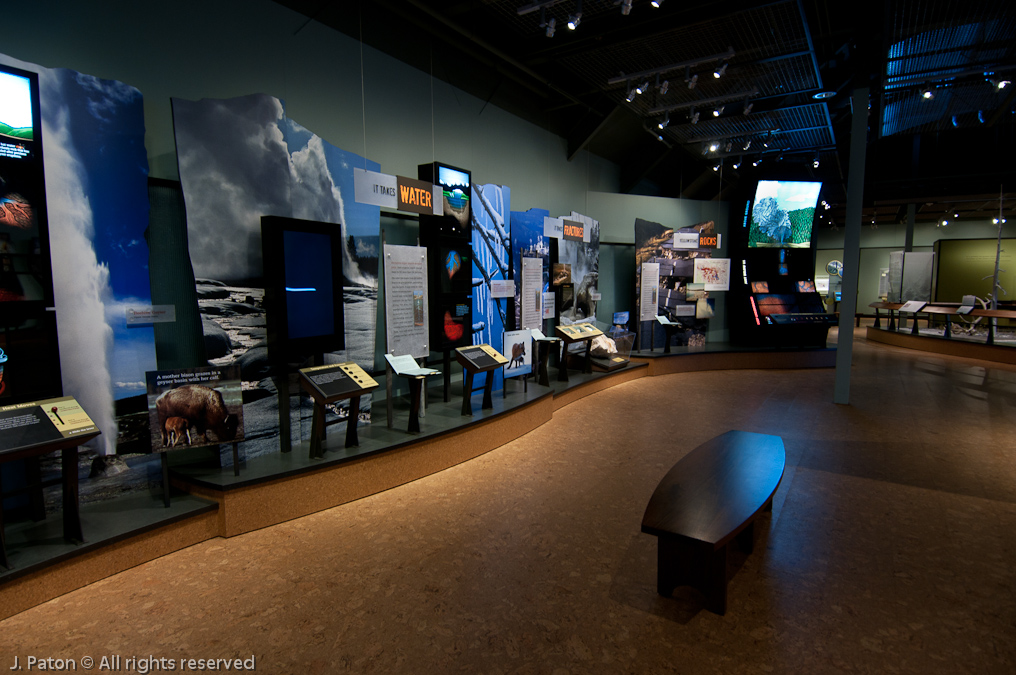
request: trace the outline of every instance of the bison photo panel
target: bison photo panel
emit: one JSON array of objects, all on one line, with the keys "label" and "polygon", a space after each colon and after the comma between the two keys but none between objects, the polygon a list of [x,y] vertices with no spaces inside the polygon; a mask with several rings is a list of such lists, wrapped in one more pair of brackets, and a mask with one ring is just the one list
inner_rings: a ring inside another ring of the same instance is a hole
[{"label": "bison photo panel", "polygon": [[244,437],[243,414],[240,367],[229,366],[146,372],[148,406],[153,452],[163,452],[179,447],[197,447],[242,441]]}]

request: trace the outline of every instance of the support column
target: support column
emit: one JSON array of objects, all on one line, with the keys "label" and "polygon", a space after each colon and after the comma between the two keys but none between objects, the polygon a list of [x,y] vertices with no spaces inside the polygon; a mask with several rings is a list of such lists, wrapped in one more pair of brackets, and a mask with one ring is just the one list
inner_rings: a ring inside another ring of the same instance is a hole
[{"label": "support column", "polygon": [[[916,218],[916,204],[911,203],[907,205],[907,215],[905,241],[904,249],[905,253],[913,251],[914,230]],[[906,328],[908,319],[901,311],[899,314],[899,325],[900,329]],[[911,319],[914,321],[914,326],[918,325],[916,315],[912,315]],[[905,270],[905,261],[904,263],[904,272]]]},{"label": "support column", "polygon": [[867,133],[869,88],[861,87],[853,91],[850,157],[847,190],[846,221],[843,254],[842,299],[840,305],[839,325],[834,394],[834,403],[849,404],[850,375],[853,347],[853,327],[857,301],[861,223],[861,212],[863,204]]}]

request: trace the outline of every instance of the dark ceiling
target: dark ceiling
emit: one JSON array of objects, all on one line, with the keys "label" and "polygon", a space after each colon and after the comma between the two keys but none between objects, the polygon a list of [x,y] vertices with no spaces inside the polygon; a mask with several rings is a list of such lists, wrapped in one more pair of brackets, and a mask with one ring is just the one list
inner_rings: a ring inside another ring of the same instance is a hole
[{"label": "dark ceiling", "polygon": [[[825,222],[842,223],[850,152],[851,97],[856,88],[869,87],[869,105],[864,219],[870,224],[902,222],[909,202],[917,203],[917,221],[975,218],[998,212],[1001,189],[1008,216],[1015,214],[1013,154],[1016,138],[1016,85],[997,86],[1016,75],[1016,3],[1000,0],[860,2],[793,0],[765,3],[664,0],[657,9],[649,0],[381,0],[352,3],[341,0],[275,0],[315,21],[336,29],[567,139],[570,158],[585,148],[620,165],[622,192],[702,199],[730,198],[752,185],[757,177],[824,180],[823,198],[832,204]],[[565,25],[579,10],[582,18],[575,31]],[[641,95],[631,91],[643,82],[649,85]]]}]

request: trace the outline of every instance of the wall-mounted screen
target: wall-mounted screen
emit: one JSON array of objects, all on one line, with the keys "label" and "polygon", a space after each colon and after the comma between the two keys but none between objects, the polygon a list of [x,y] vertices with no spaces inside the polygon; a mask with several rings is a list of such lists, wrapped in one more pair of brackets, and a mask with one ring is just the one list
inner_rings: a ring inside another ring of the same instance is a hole
[{"label": "wall-mounted screen", "polygon": [[38,79],[37,74],[0,65],[0,303],[5,307],[4,312],[41,310],[53,304],[52,284],[46,212],[45,181],[43,164]]},{"label": "wall-mounted screen", "polygon": [[822,186],[821,182],[789,181],[759,181],[752,207],[748,247],[806,248],[810,246],[812,227],[819,195]]},{"label": "wall-mounted screen", "polygon": [[[431,227],[436,226],[441,234],[448,236],[470,237],[471,227],[470,219],[471,173],[467,170],[442,163],[435,163],[419,166],[418,177],[439,186],[442,191],[442,204],[444,216],[436,218]],[[423,226],[423,218],[420,225]]]},{"label": "wall-mounted screen", "polygon": [[302,357],[344,349],[343,292],[342,258],[344,244],[340,225],[265,215],[262,219],[262,243],[264,262],[265,298],[270,352],[274,352],[273,359]]}]

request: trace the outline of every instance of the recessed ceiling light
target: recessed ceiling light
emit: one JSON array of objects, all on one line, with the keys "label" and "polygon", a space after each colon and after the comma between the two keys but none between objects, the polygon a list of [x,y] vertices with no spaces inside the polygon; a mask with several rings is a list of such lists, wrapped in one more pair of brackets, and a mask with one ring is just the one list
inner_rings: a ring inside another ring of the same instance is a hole
[{"label": "recessed ceiling light", "polygon": [[812,98],[818,100],[822,100],[831,98],[836,95],[836,91],[821,91],[813,94]]}]

